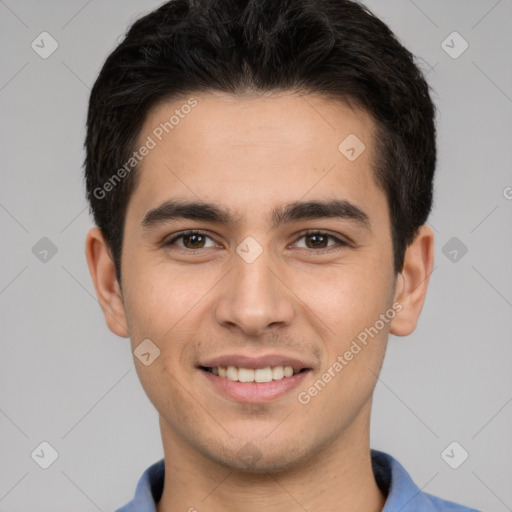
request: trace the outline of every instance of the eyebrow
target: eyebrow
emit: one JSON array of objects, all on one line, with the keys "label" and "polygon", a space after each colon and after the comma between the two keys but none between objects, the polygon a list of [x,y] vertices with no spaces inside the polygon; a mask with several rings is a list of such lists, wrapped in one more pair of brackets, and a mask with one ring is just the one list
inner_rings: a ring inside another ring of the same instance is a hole
[{"label": "eyebrow", "polygon": [[[318,201],[297,201],[276,208],[272,211],[271,220],[271,228],[276,229],[279,225],[301,220],[310,220],[326,218],[336,218],[353,222],[368,230],[372,230],[369,217],[362,209],[346,200],[330,200]],[[214,204],[201,201],[189,201],[169,200],[146,213],[142,222],[143,229],[148,229],[169,221],[180,219],[185,219],[229,225],[235,224],[240,218],[232,215],[229,210],[225,210]]]}]

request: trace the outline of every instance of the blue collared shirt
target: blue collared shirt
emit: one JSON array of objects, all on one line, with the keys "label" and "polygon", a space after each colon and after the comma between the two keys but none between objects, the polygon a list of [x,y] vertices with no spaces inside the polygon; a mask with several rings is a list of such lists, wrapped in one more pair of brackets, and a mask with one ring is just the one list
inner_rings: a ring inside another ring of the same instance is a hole
[{"label": "blue collared shirt", "polygon": [[[411,478],[403,466],[391,456],[383,452],[371,449],[372,467],[378,486],[387,498],[382,512],[480,512],[480,511],[439,498],[421,491]],[[134,499],[115,512],[156,512],[156,504],[160,499],[162,494],[164,481],[164,458],[145,469],[137,485]]]}]

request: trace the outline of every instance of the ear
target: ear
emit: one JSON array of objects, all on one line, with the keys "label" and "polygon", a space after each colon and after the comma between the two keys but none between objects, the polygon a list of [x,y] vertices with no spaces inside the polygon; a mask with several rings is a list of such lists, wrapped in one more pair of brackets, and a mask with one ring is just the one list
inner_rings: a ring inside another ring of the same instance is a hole
[{"label": "ear", "polygon": [[115,274],[115,267],[111,255],[110,250],[103,236],[101,230],[97,227],[93,227],[88,233],[86,239],[86,256],[90,273],[93,281],[97,297],[105,318],[108,327],[113,333],[125,338],[129,336],[121,290]]},{"label": "ear", "polygon": [[419,229],[414,240],[406,250],[403,269],[397,277],[394,301],[403,307],[392,320],[390,326],[390,333],[399,336],[405,336],[410,334],[414,331],[425,300],[430,276],[433,270],[434,258],[434,235],[432,230],[428,225],[423,225]]}]

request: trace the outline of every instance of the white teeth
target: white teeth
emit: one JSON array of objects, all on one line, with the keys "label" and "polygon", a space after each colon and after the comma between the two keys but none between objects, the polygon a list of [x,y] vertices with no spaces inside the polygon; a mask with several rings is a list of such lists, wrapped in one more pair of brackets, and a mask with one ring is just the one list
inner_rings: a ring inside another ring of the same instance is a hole
[{"label": "white teeth", "polygon": [[267,382],[271,382],[273,378],[272,375],[272,369],[269,367],[264,367],[266,368],[256,369],[254,373],[255,375],[255,381],[258,382],[262,383]]},{"label": "white teeth", "polygon": [[287,366],[287,367],[284,368],[284,377],[290,377],[292,376],[294,372],[292,367]]},{"label": "white teeth", "polygon": [[267,367],[255,369],[250,369],[233,366],[224,367],[220,366],[210,369],[213,374],[222,378],[226,378],[230,380],[248,383],[253,382],[265,383],[289,377],[299,372],[299,370],[295,371],[292,366],[285,366]]},{"label": "white teeth", "polygon": [[273,380],[279,380],[283,378],[284,376],[284,368],[283,366],[280,366],[272,368],[272,376]]},{"label": "white teeth", "polygon": [[253,382],[254,380],[254,373],[255,373],[253,369],[239,368],[238,369],[238,381],[243,382]]},{"label": "white teeth", "polygon": [[231,380],[236,381],[238,381],[238,371],[237,367],[232,366],[228,366],[227,368],[226,377]]}]

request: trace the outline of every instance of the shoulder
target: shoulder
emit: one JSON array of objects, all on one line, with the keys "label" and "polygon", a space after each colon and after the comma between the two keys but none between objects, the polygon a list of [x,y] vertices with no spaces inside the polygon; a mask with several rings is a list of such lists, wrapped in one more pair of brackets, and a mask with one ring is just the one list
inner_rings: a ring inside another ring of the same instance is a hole
[{"label": "shoulder", "polygon": [[385,505],[382,512],[394,512],[398,510],[402,512],[481,512],[476,509],[470,508],[466,506],[440,498],[422,491],[415,483],[404,467],[400,463],[399,461],[387,453],[375,450],[371,450],[371,455],[372,467],[375,477],[376,482],[381,490],[387,497]]},{"label": "shoulder", "polygon": [[427,493],[422,493],[425,501],[430,505],[432,510],[446,512],[482,512],[478,510],[450,501],[443,499]]},{"label": "shoulder", "polygon": [[114,512],[156,512],[156,504],[161,498],[163,488],[165,472],[164,458],[153,464],[144,471],[137,484],[134,497],[131,501]]}]

